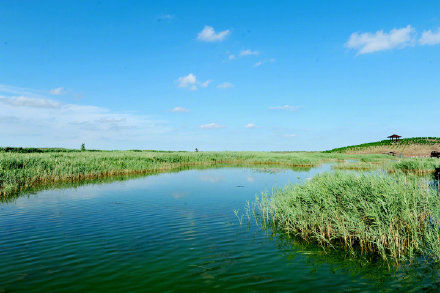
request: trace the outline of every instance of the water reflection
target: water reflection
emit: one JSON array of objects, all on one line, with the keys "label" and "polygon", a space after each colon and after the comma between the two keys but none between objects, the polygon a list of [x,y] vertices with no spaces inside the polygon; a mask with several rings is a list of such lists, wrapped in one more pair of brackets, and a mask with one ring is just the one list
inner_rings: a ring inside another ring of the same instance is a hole
[{"label": "water reflection", "polygon": [[[302,182],[320,172],[329,170],[328,166],[307,170],[286,170],[262,172],[260,168],[232,168],[187,170],[179,173],[168,173],[128,180],[78,186],[74,188],[42,191],[32,195],[19,197],[8,203],[0,204],[0,291],[30,291],[35,290],[60,292],[95,291],[115,292],[126,291],[208,291],[212,290],[257,291],[357,291],[438,289],[438,266],[422,261],[390,271],[387,264],[354,258],[342,252],[324,252],[321,248],[298,242],[281,234],[273,234],[254,225],[240,225],[233,211],[242,207],[262,191],[290,183]],[[223,179],[218,181],[201,181],[201,177]]]}]

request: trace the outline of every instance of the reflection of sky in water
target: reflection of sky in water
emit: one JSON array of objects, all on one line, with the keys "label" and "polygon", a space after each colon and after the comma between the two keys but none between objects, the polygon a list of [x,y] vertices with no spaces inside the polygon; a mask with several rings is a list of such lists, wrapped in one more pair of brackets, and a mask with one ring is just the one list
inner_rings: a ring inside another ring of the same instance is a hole
[{"label": "reflection of sky in water", "polygon": [[[21,197],[10,203],[0,205],[0,291],[31,291],[37,288],[42,291],[123,291],[179,291],[192,289],[197,291],[226,290],[335,291],[373,291],[384,287],[397,289],[404,278],[391,276],[383,271],[376,273],[377,268],[362,268],[354,270],[355,265],[348,270],[344,258],[325,258],[320,251],[301,246],[289,245],[290,241],[284,242],[255,227],[239,226],[234,210],[243,209],[247,202],[263,191],[271,191],[273,187],[303,181],[322,171],[329,170],[328,166],[307,171],[280,170],[267,172],[260,169],[232,168],[184,171],[104,184],[94,184],[60,190],[51,190]],[[408,288],[421,288],[415,283],[409,282]],[[428,277],[423,277],[426,284],[433,284]]]}]

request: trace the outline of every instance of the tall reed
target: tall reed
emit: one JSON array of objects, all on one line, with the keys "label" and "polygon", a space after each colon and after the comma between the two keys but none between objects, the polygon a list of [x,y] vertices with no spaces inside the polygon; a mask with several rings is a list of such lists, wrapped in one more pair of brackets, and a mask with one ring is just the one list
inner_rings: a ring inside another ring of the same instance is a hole
[{"label": "tall reed", "polygon": [[419,255],[432,258],[436,260],[440,260],[440,202],[434,190],[424,181],[413,176],[406,176],[402,174],[389,175],[383,174],[358,174],[343,172],[321,174],[301,185],[290,185],[276,191],[270,196],[264,195],[256,201],[255,206],[259,217],[267,228],[271,226],[284,232],[309,242],[317,243],[325,247],[341,247],[353,252],[374,256],[397,263],[404,259],[411,259]]}]

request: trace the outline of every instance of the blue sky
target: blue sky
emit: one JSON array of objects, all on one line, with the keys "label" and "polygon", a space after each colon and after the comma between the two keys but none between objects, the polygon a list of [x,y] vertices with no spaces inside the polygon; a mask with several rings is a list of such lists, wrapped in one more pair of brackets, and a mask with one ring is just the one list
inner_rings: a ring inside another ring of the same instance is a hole
[{"label": "blue sky", "polygon": [[0,9],[0,146],[54,146],[78,148],[83,141],[88,148],[117,149],[213,150],[322,150],[345,145],[380,140],[395,132],[405,137],[420,136],[440,136],[439,116],[440,100],[440,1],[306,1],[236,1],[1,1]]}]

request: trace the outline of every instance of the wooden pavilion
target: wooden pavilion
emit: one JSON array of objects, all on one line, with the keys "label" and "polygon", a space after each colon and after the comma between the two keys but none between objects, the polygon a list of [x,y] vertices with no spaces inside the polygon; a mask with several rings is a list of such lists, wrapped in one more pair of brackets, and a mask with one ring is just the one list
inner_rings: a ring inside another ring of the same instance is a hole
[{"label": "wooden pavilion", "polygon": [[388,136],[388,138],[392,141],[397,141],[402,137],[396,134],[392,134],[394,135]]}]

